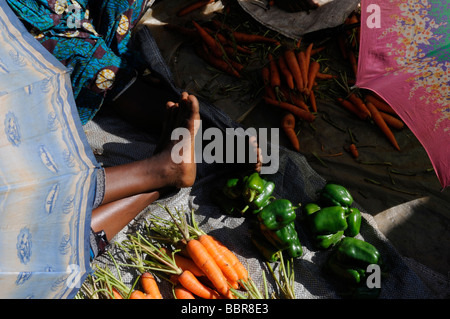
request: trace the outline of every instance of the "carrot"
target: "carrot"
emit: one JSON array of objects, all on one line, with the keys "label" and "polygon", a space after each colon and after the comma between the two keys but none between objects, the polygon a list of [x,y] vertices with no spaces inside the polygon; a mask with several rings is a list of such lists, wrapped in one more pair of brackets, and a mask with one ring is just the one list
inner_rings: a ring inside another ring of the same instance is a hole
[{"label": "carrot", "polygon": [[286,101],[299,107],[309,112],[309,108],[305,102],[296,94],[295,93],[290,91],[284,87],[281,87],[280,91],[283,96],[285,97]]},{"label": "carrot", "polygon": [[162,299],[162,296],[154,276],[150,273],[148,272],[144,272],[140,277],[140,283],[143,290],[145,294],[149,295],[154,299]]},{"label": "carrot", "polygon": [[355,93],[351,93],[348,98],[348,100],[358,108],[362,113],[366,115],[366,118],[371,116],[371,113],[362,99],[358,97]]},{"label": "carrot", "polygon": [[281,122],[281,126],[286,134],[293,147],[296,151],[300,151],[299,141],[297,136],[295,132],[295,119],[294,115],[290,113],[286,113],[283,117]]},{"label": "carrot", "polygon": [[190,37],[194,39],[200,39],[199,33],[198,33],[196,29],[192,28],[188,28],[175,24],[169,23],[164,25],[164,28],[168,30],[174,31],[182,35],[184,35]]},{"label": "carrot", "polygon": [[305,52],[306,67],[306,71],[307,69],[309,74],[309,69],[311,61],[311,54],[313,47],[313,43],[310,43],[306,49]]},{"label": "carrot", "polygon": [[352,103],[342,98],[337,98],[337,100],[341,106],[342,106],[349,111],[357,116],[361,119],[364,120],[367,118],[366,114],[364,114]]},{"label": "carrot", "polygon": [[224,60],[216,57],[213,55],[206,52],[200,47],[196,47],[195,49],[197,54],[208,63],[214,67],[229,74],[238,78],[242,77],[241,76],[237,70],[232,67],[232,65],[231,65]]},{"label": "carrot", "polygon": [[367,94],[365,97],[366,101],[369,101],[376,106],[378,110],[395,115],[396,115],[396,112],[392,108],[390,105],[380,98],[376,96],[371,94]]},{"label": "carrot", "polygon": [[123,299],[122,295],[119,292],[114,286],[112,289],[113,299]]},{"label": "carrot", "polygon": [[193,20],[192,22],[194,26],[197,30],[199,34],[208,47],[216,57],[220,57],[219,58],[223,56],[223,53],[220,47],[215,38],[211,36],[208,32],[195,21]]},{"label": "carrot", "polygon": [[308,85],[308,72],[306,59],[305,52],[303,51],[301,51],[297,53],[297,58],[301,73],[302,76],[303,86],[302,90],[305,91],[306,95],[307,94],[309,93],[306,91],[306,89]]},{"label": "carrot", "polygon": [[204,285],[189,271],[185,270],[178,278],[178,282],[184,287],[192,293],[202,298],[207,299],[220,299],[220,295],[212,289]]},{"label": "carrot", "polygon": [[146,295],[141,291],[137,290],[134,290],[130,295],[129,299],[146,299]]},{"label": "carrot", "polygon": [[271,98],[272,99],[276,99],[276,97],[275,93],[273,89],[270,85],[270,71],[268,66],[264,66],[261,71],[264,86],[265,94],[266,96]]},{"label": "carrot", "polygon": [[174,287],[174,292],[176,299],[195,299],[195,296],[188,290],[184,287],[181,285],[179,284]]},{"label": "carrot", "polygon": [[295,84],[298,91],[303,91],[304,84],[299,64],[296,56],[293,50],[289,49],[284,52],[284,56],[286,61],[286,63],[294,79]]},{"label": "carrot", "polygon": [[315,94],[313,90],[311,90],[309,96],[311,105],[313,112],[317,112],[317,105],[315,97]]},{"label": "carrot", "polygon": [[280,44],[278,40],[260,35],[254,34],[243,33],[243,32],[234,31],[232,32],[232,36],[237,42],[246,43],[250,43],[259,42],[272,43],[278,45]]},{"label": "carrot", "polygon": [[278,67],[272,55],[270,53],[268,54],[270,73],[270,85],[277,90],[281,85],[281,80],[279,72]]},{"label": "carrot", "polygon": [[320,69],[320,64],[316,61],[312,61],[309,70],[308,75],[307,88],[306,92],[308,93],[311,92],[313,86],[316,79],[316,76]]},{"label": "carrot", "polygon": [[337,77],[336,75],[329,74],[318,72],[317,71],[316,78],[319,79],[331,79]]},{"label": "carrot", "polygon": [[187,244],[187,249],[192,259],[197,265],[205,274],[208,279],[212,282],[214,286],[221,295],[226,296],[228,293],[229,289],[226,278],[217,264],[205,247],[199,240],[195,239],[190,239]]},{"label": "carrot", "polygon": [[284,77],[284,79],[289,89],[293,90],[294,88],[294,80],[292,75],[290,71],[287,66],[285,59],[283,55],[281,55],[278,60],[278,62],[280,70]]},{"label": "carrot", "polygon": [[357,75],[358,64],[357,59],[355,54],[352,50],[348,50],[348,58],[351,65],[352,70],[355,76]]},{"label": "carrot", "polygon": [[237,282],[239,278],[235,270],[231,265],[231,263],[224,255],[220,254],[215,242],[210,235],[205,234],[198,237],[199,242],[203,245],[219,267],[222,272],[229,282]]},{"label": "carrot", "polygon": [[327,47],[323,46],[322,47],[316,48],[311,50],[311,54],[310,55],[312,56],[322,51]]},{"label": "carrot", "polygon": [[240,261],[232,251],[231,251],[224,245],[218,240],[216,238],[212,237],[215,242],[216,242],[217,248],[223,256],[224,255],[231,262],[232,266],[235,270],[237,272],[239,280],[247,281],[248,279],[248,273],[246,269]]},{"label": "carrot", "polygon": [[184,257],[178,254],[174,254],[174,257],[176,265],[184,271],[184,270],[188,270],[192,272],[195,276],[199,277],[201,276],[205,276],[205,275],[201,269],[190,259],[186,257]]},{"label": "carrot", "polygon": [[370,111],[372,115],[372,118],[375,123],[381,130],[394,147],[400,152],[400,148],[398,144],[394,135],[377,109],[371,102],[367,102],[367,106]]},{"label": "carrot", "polygon": [[379,111],[380,115],[382,116],[385,121],[387,125],[391,127],[399,130],[404,128],[405,125],[404,122],[397,118],[389,114],[382,111]]},{"label": "carrot", "polygon": [[314,121],[315,117],[312,113],[299,108],[296,106],[292,104],[275,100],[265,97],[264,98],[265,102],[268,104],[279,107],[280,108],[292,113],[293,114],[297,117],[311,123],[312,122]]},{"label": "carrot", "polygon": [[199,0],[201,1],[197,1],[186,6],[177,12],[177,16],[180,17],[184,16],[192,12],[209,4],[215,1],[216,0]]},{"label": "carrot", "polygon": [[353,142],[349,147],[349,151],[354,158],[358,160],[359,154],[358,150],[355,144]]}]

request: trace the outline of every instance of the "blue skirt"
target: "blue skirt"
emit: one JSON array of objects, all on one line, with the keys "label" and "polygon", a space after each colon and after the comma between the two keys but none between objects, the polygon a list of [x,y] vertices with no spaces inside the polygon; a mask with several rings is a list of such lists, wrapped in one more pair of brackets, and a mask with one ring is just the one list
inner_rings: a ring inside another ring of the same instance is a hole
[{"label": "blue skirt", "polygon": [[147,0],[7,0],[9,5],[34,37],[63,64],[71,70],[71,81],[75,99],[82,124],[86,123],[93,118],[106,98],[113,96],[122,90],[136,75],[142,66],[142,62],[138,51],[132,48],[132,30],[143,14]]}]

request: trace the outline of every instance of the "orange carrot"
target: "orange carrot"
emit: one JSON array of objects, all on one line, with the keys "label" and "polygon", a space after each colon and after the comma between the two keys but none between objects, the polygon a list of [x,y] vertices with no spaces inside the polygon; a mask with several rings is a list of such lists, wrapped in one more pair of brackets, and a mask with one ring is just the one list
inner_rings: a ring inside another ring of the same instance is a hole
[{"label": "orange carrot", "polygon": [[162,296],[154,276],[150,273],[148,272],[144,272],[140,277],[140,283],[143,290],[146,295],[150,295],[153,299],[162,299]]},{"label": "orange carrot", "polygon": [[232,67],[232,65],[231,65],[224,60],[216,57],[214,55],[206,53],[203,48],[197,46],[195,49],[197,54],[208,63],[212,66],[217,68],[218,69],[238,78],[242,77],[241,76],[237,70]]},{"label": "orange carrot", "polygon": [[366,100],[369,101],[376,106],[378,110],[395,115],[396,115],[396,112],[392,108],[390,105],[380,98],[376,96],[371,94],[367,94],[365,97]]},{"label": "orange carrot", "polygon": [[192,22],[194,26],[197,30],[199,34],[207,46],[215,56],[219,58],[223,56],[223,53],[219,45],[215,39],[215,38],[210,35],[206,30],[195,21],[193,20]]},{"label": "orange carrot", "polygon": [[329,74],[318,72],[317,71],[316,78],[319,79],[331,79],[337,77],[336,75]]},{"label": "orange carrot", "polygon": [[122,295],[119,292],[114,286],[112,289],[113,299],[123,299]]},{"label": "orange carrot", "polygon": [[251,34],[235,31],[231,33],[236,42],[247,43],[263,42],[268,43],[272,43],[278,45],[280,44],[278,40],[260,35],[255,34]]},{"label": "orange carrot", "polygon": [[239,278],[236,272],[232,266],[230,261],[223,255],[219,253],[215,242],[210,235],[205,234],[198,237],[199,242],[203,245],[219,267],[222,272],[229,282],[237,282]]},{"label": "orange carrot", "polygon": [[276,97],[275,93],[273,89],[270,85],[270,71],[268,66],[264,66],[261,71],[264,86],[265,94],[266,96],[271,98],[272,99],[276,99]]},{"label": "orange carrot", "polygon": [[303,79],[299,64],[296,56],[293,50],[289,49],[284,52],[284,55],[286,63],[294,79],[295,84],[298,91],[303,91],[304,86]]},{"label": "orange carrot", "polygon": [[313,112],[317,112],[317,105],[315,97],[315,94],[313,90],[311,90],[309,95],[311,105]]},{"label": "orange carrot", "polygon": [[310,66],[309,68],[307,84],[307,88],[306,92],[308,93],[311,92],[313,86],[316,78],[316,76],[320,69],[320,64],[316,61],[312,61]]},{"label": "orange carrot", "polygon": [[277,90],[281,85],[281,80],[279,72],[278,67],[272,55],[270,53],[268,54],[270,73],[270,85]]},{"label": "orange carrot", "polygon": [[352,156],[356,159],[358,159],[359,155],[358,149],[357,149],[356,145],[352,143],[349,147],[349,150]]},{"label": "orange carrot", "polygon": [[129,299],[146,299],[146,295],[141,291],[137,290],[134,290],[130,295]]},{"label": "orange carrot", "polygon": [[220,299],[220,295],[217,292],[201,283],[190,271],[186,270],[178,277],[178,282],[184,287],[188,290],[195,295],[205,299]]},{"label": "orange carrot", "polygon": [[237,256],[218,240],[214,237],[212,237],[213,239],[216,243],[217,248],[223,256],[224,255],[231,262],[232,266],[235,270],[237,272],[239,280],[247,281],[248,279],[248,273],[246,269],[237,257]]},{"label": "orange carrot", "polygon": [[323,47],[316,48],[311,50],[311,54],[310,55],[312,56],[324,50],[325,48],[325,46],[321,46]]},{"label": "orange carrot", "polygon": [[306,69],[309,70],[310,61],[311,59],[311,55],[313,47],[313,43],[310,43],[306,49],[305,52],[305,58],[307,65]]},{"label": "orange carrot", "polygon": [[348,100],[358,108],[362,113],[366,115],[366,118],[371,116],[371,113],[362,99],[357,96],[356,94],[352,93],[351,93],[348,98]]},{"label": "orange carrot", "polygon": [[301,51],[296,54],[302,77],[303,86],[302,90],[305,91],[307,87],[308,83],[308,72],[306,59],[305,52],[303,51]]},{"label": "orange carrot", "polygon": [[199,240],[195,239],[190,239],[188,242],[186,247],[192,259],[197,265],[205,274],[207,277],[213,284],[216,289],[221,295],[226,296],[228,293],[229,289],[226,278],[217,264],[213,258],[204,246]]},{"label": "orange carrot", "polygon": [[296,151],[300,151],[299,141],[297,136],[295,132],[295,119],[294,115],[290,113],[286,113],[283,117],[281,122],[281,126],[286,134],[292,146]]},{"label": "orange carrot", "polygon": [[188,290],[181,285],[179,284],[174,287],[174,292],[176,299],[196,299],[194,295]]},{"label": "orange carrot", "polygon": [[306,111],[310,112],[309,111],[309,107],[307,105],[298,95],[282,86],[280,90],[281,93],[285,98],[287,102],[295,105],[300,107]]},{"label": "orange carrot", "polygon": [[188,270],[192,272],[195,276],[199,277],[201,276],[205,276],[205,275],[201,269],[190,259],[186,257],[184,257],[176,253],[174,256],[175,261],[176,265],[184,271],[184,270]]},{"label": "orange carrot", "polygon": [[184,16],[192,12],[209,4],[215,1],[216,0],[199,0],[201,1],[197,1],[186,6],[177,12],[177,16],[180,17]]},{"label": "orange carrot", "polygon": [[342,106],[346,109],[360,118],[360,119],[365,120],[367,117],[367,115],[362,113],[355,105],[347,100],[346,100],[342,98],[337,98],[337,100],[341,106]]},{"label": "orange carrot", "polygon": [[286,64],[286,63],[285,59],[283,55],[281,55],[278,60],[280,70],[284,77],[284,79],[289,88],[289,89],[293,90],[294,88],[294,80],[292,75]]},{"label": "orange carrot", "polygon": [[372,118],[375,123],[381,130],[394,147],[400,152],[400,148],[393,133],[392,132],[389,128],[385,121],[382,117],[377,109],[371,102],[367,102],[367,106],[370,111],[372,115]]},{"label": "orange carrot", "polygon": [[275,100],[265,97],[264,98],[265,102],[268,104],[279,107],[280,108],[292,113],[293,114],[297,117],[311,123],[312,122],[314,121],[315,117],[312,113],[299,108],[296,106],[292,104]]},{"label": "orange carrot", "polygon": [[391,127],[399,130],[404,128],[404,122],[397,118],[389,114],[382,111],[379,111],[380,115],[382,116],[385,121],[387,125]]},{"label": "orange carrot", "polygon": [[352,68],[352,70],[355,76],[357,75],[358,64],[357,59],[355,54],[352,50],[348,50],[348,58]]}]

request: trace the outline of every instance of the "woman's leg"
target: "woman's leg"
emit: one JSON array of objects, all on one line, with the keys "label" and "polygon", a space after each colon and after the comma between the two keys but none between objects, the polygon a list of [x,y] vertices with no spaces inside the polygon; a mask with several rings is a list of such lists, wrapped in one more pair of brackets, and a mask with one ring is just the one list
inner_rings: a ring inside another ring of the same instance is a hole
[{"label": "woman's leg", "polygon": [[[159,190],[169,187],[186,187],[190,186],[194,183],[196,174],[196,164],[194,158],[195,149],[194,138],[198,130],[200,117],[199,112],[199,104],[195,96],[183,92],[179,103],[167,102],[168,118],[165,124],[165,128],[162,134],[163,139],[157,153],[150,157],[142,160],[122,165],[105,168],[105,194],[103,203],[107,203],[138,194]],[[181,127],[186,128],[190,134],[190,139],[171,140],[171,136],[172,130]],[[177,147],[185,146],[181,149],[189,149],[190,151],[183,155],[183,160],[179,163],[174,162],[171,152],[175,144],[179,144]]]},{"label": "woman's leg", "polygon": [[91,220],[91,227],[94,232],[104,231],[107,239],[111,239],[149,205],[159,198],[159,193],[155,191],[148,193],[143,193],[102,205],[93,210]]},{"label": "woman's leg", "polygon": [[[113,237],[146,207],[159,198],[161,190],[167,187],[189,187],[194,183],[196,175],[196,164],[194,160],[194,139],[199,127],[199,105],[197,99],[184,91],[179,103],[167,102],[169,120],[162,135],[166,137],[166,142],[156,154],[149,158],[127,164],[105,168],[105,192],[102,204],[92,212],[91,228],[96,232],[103,230],[109,240]],[[190,134],[190,139],[170,140],[172,130],[179,127],[185,127]],[[172,148],[176,143],[181,143],[182,148],[191,150],[182,155],[182,161],[178,163],[172,160]]]}]

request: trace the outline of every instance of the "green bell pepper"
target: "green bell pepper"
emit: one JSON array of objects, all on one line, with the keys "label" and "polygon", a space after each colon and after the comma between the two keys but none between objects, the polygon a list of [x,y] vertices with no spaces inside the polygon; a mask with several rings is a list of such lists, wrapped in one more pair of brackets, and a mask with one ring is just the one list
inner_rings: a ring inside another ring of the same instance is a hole
[{"label": "green bell pepper", "polygon": [[277,230],[284,227],[294,221],[296,218],[295,208],[289,200],[285,199],[276,199],[259,211],[257,217],[263,227],[270,230]]},{"label": "green bell pepper", "polygon": [[381,260],[379,251],[371,244],[362,240],[356,238],[350,237],[344,237],[341,241],[337,246],[336,254],[338,261],[344,264],[354,265],[358,265],[359,267],[366,268],[370,264],[379,264]]},{"label": "green bell pepper", "polygon": [[227,215],[239,217],[243,216],[248,208],[248,207],[242,199],[243,198],[236,198],[232,199],[227,196],[219,189],[214,189],[211,193],[211,198],[214,203],[218,206],[221,211]]},{"label": "green bell pepper", "polygon": [[329,206],[331,207],[326,207],[308,216],[308,222],[310,230],[315,234],[333,234],[339,231],[345,230],[348,226],[346,218],[346,209],[340,206]]},{"label": "green bell pepper", "polygon": [[265,185],[261,193],[258,195],[256,197],[251,203],[250,201],[250,207],[254,209],[254,210],[258,210],[263,208],[269,204],[273,192],[275,188],[275,184],[274,183],[270,181],[266,181]]},{"label": "green bell pepper", "polygon": [[262,233],[261,233],[258,228],[257,230],[251,230],[250,235],[251,233],[251,240],[254,245],[263,257],[266,260],[270,262],[274,262],[278,261],[279,257],[278,255],[279,249],[275,247],[272,243],[270,243]]},{"label": "green bell pepper", "polygon": [[261,227],[261,232],[271,244],[280,250],[284,250],[288,249],[288,252],[294,257],[298,257],[302,255],[302,248],[298,237],[298,233],[296,231],[294,222],[291,223],[275,231],[274,230],[270,230],[264,227]]},{"label": "green bell pepper", "polygon": [[232,199],[235,199],[241,196],[243,186],[241,180],[238,178],[231,178],[226,181],[226,182],[222,190],[224,194],[228,197]]},{"label": "green bell pepper", "polygon": [[350,208],[349,210],[350,212],[347,217],[347,221],[348,227],[346,228],[344,232],[345,236],[350,237],[354,237],[360,232],[361,222],[361,212],[356,208]]},{"label": "green bell pepper", "polygon": [[243,180],[243,190],[242,195],[244,199],[247,203],[249,203],[253,202],[256,197],[263,192],[265,186],[267,182],[262,178],[260,177],[259,173],[256,172],[244,177]]},{"label": "green bell pepper", "polygon": [[327,260],[326,266],[331,273],[335,275],[341,280],[351,284],[355,284],[356,285],[360,283],[364,276],[364,270],[360,268],[359,269],[355,267],[344,265],[338,260],[336,253],[332,253]]},{"label": "green bell pepper", "polygon": [[318,204],[314,203],[307,203],[303,208],[304,215],[307,216],[311,215],[320,210],[321,208]]},{"label": "green bell pepper", "polygon": [[341,239],[344,233],[344,231],[339,231],[333,234],[319,235],[315,236],[314,241],[314,245],[319,249],[327,249],[332,246],[336,245]]},{"label": "green bell pepper", "polygon": [[341,185],[336,184],[332,183],[327,183],[325,187],[321,191],[320,195],[320,199],[321,203],[325,206],[338,206],[349,207],[353,204],[353,199],[351,195],[347,189]]}]

